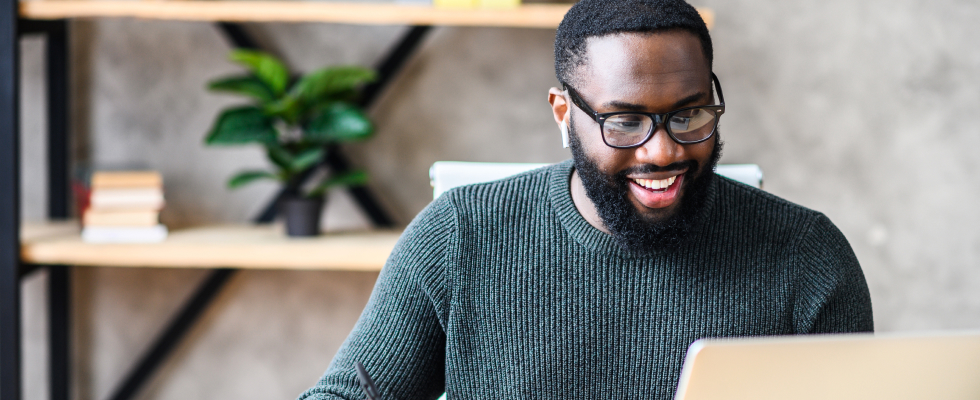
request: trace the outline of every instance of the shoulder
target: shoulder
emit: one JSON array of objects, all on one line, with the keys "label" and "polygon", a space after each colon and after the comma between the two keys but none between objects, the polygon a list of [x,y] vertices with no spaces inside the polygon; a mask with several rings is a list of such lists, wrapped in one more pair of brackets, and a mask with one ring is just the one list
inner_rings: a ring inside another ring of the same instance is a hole
[{"label": "shoulder", "polygon": [[739,211],[743,212],[786,215],[786,216],[815,217],[821,213],[790,201],[765,191],[722,176],[716,175],[716,188],[720,205],[727,208],[727,211]]},{"label": "shoulder", "polygon": [[434,200],[413,219],[406,229],[395,249],[397,253],[408,250],[429,252],[440,251],[458,244],[461,230],[474,227],[487,228],[512,221],[518,216],[528,216],[547,203],[547,183],[550,176],[561,168],[559,163],[525,172],[495,181],[460,186],[448,190]]},{"label": "shoulder", "polygon": [[462,219],[475,214],[497,214],[511,210],[547,197],[549,177],[561,170],[563,162],[538,168],[495,181],[464,185],[449,189],[433,201],[414,218],[407,228],[403,237],[411,237],[437,235],[443,236],[459,229]]},{"label": "shoulder", "polygon": [[772,249],[771,255],[781,258],[787,267],[796,269],[798,273],[829,277],[835,275],[852,273],[854,268],[859,269],[856,258],[845,236],[825,214],[794,203],[759,189],[720,177],[715,186],[715,203],[712,213],[715,225],[724,226],[723,231],[749,246]]},{"label": "shoulder", "polygon": [[[726,178],[718,179],[716,212],[736,221],[735,226],[747,227],[756,235],[761,237],[784,238],[791,255],[801,261],[800,257],[820,257],[824,262],[845,261],[849,264],[857,264],[850,246],[844,235],[825,214],[791,202],[759,189],[730,180]],[[817,265],[826,265],[818,261]]]},{"label": "shoulder", "polygon": [[814,228],[824,231],[828,228],[839,233],[827,217],[822,213],[787,200],[760,189],[743,184],[718,175],[714,187],[715,192],[714,217],[729,220],[736,226],[748,228],[761,235],[787,239],[797,237]]},{"label": "shoulder", "polygon": [[461,215],[465,216],[492,215],[496,216],[518,214],[525,214],[547,203],[549,181],[551,177],[567,168],[566,163],[558,163],[528,171],[495,181],[459,186],[444,193],[437,201],[444,201],[450,204]]}]

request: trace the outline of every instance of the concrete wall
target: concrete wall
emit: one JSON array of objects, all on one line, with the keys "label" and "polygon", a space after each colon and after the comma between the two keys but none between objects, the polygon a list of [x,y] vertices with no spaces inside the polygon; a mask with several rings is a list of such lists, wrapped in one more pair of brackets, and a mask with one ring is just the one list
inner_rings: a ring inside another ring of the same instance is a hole
[{"label": "concrete wall", "polygon": [[[729,107],[722,124],[727,145],[723,163],[754,162],[766,171],[766,190],[829,215],[850,240],[869,278],[879,332],[980,328],[980,191],[980,145],[980,50],[980,3],[966,0],[805,0],[789,2],[705,0],[697,4],[715,8],[716,70],[722,81]],[[164,173],[169,204],[163,218],[172,227],[218,222],[245,222],[263,206],[275,187],[261,184],[230,193],[223,184],[235,170],[266,163],[258,149],[204,148],[200,141],[216,113],[237,99],[207,93],[203,88],[208,79],[237,70],[223,59],[228,48],[212,25],[195,23],[103,20],[73,23],[77,162],[80,169],[127,166],[156,168]],[[554,84],[551,61],[553,31],[527,29],[437,28],[418,55],[372,111],[380,130],[375,140],[349,148],[355,163],[368,169],[386,207],[404,224],[430,200],[427,167],[435,160],[552,162],[567,158],[546,104],[546,90]],[[141,399],[292,398],[316,380],[357,317],[371,289],[376,274],[319,272],[247,272],[239,274]],[[103,399],[204,274],[201,270],[75,268],[75,396],[80,399]],[[374,64],[404,28],[301,24],[265,24],[248,28],[284,55],[294,69],[304,71],[329,63]],[[24,40],[24,213],[26,219],[43,219],[44,206],[42,42]],[[45,398],[43,272],[25,282],[27,398]],[[356,229],[369,225],[344,192],[333,193],[326,217],[328,229]]]}]

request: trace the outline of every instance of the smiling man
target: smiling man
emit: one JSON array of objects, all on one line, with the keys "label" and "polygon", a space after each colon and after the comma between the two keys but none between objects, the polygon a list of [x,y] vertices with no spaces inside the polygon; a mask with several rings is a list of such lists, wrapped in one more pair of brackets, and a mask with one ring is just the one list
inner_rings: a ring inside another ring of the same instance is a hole
[{"label": "smiling man", "polygon": [[584,0],[573,6],[558,29],[555,48],[556,72],[561,86],[549,90],[550,108],[574,159],[497,182],[460,187],[442,195],[411,222],[387,262],[360,320],[318,384],[302,395],[301,399],[362,399],[353,364],[360,360],[374,378],[384,399],[433,399],[443,392],[455,399],[671,399],[688,345],[699,338],[871,331],[873,327],[870,297],[863,273],[846,239],[824,215],[714,174],[713,170],[722,148],[718,126],[725,109],[720,80],[712,73],[712,48],[707,29],[694,8],[680,0]]}]

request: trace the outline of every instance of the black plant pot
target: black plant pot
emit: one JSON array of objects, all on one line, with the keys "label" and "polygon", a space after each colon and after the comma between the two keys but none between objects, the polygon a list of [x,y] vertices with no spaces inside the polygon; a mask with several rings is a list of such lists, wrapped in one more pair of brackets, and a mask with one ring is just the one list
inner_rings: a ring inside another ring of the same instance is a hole
[{"label": "black plant pot", "polygon": [[285,221],[286,231],[287,235],[291,237],[303,237],[318,236],[320,233],[320,222],[324,201],[324,197],[317,197],[311,198],[290,196],[282,199],[279,205],[280,209],[280,214]]}]

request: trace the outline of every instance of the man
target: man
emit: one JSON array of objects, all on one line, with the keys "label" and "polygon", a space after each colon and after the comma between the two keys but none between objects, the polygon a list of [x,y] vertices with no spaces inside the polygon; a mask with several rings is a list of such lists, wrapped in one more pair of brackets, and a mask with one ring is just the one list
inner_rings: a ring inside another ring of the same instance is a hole
[{"label": "man", "polygon": [[320,382],[301,399],[361,399],[353,364],[362,361],[386,399],[433,399],[445,390],[451,399],[561,399],[636,398],[671,399],[688,345],[699,338],[865,331],[873,330],[870,297],[861,269],[845,238],[824,215],[713,174],[722,147],[716,123],[725,110],[720,82],[712,75],[712,49],[707,29],[694,8],[680,0],[582,0],[570,10],[556,33],[556,71],[563,88],[551,88],[549,98],[556,121],[573,153],[573,160],[496,182],[458,188],[439,197],[410,224],[386,264],[363,315]]}]

